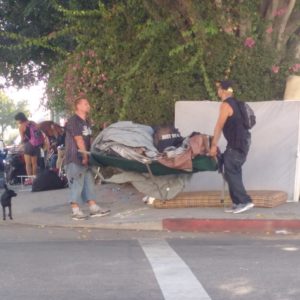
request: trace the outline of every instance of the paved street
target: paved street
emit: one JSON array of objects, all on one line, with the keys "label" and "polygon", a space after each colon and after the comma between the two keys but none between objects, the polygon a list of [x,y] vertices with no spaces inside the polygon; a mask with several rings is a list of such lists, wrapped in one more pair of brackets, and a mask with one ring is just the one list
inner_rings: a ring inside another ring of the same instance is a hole
[{"label": "paved street", "polygon": [[293,300],[300,299],[300,268],[299,264],[300,244],[300,236],[294,235],[259,236],[249,235],[213,234],[180,233],[133,231],[116,231],[93,229],[77,229],[29,227],[8,224],[0,226],[0,300],[36,300],[59,299],[86,300],[99,299],[108,300],[127,299],[164,300],[190,299],[211,300],[251,299]]}]

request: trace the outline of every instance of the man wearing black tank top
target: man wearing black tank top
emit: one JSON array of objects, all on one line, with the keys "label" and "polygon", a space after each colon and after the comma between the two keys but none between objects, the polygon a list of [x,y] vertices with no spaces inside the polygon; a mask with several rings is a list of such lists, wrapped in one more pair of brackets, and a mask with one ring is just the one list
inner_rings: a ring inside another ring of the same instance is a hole
[{"label": "man wearing black tank top", "polygon": [[227,212],[240,213],[248,210],[254,207],[254,206],[250,198],[245,189],[242,178],[242,165],[245,163],[251,142],[251,136],[249,131],[244,127],[242,117],[236,100],[233,96],[233,92],[232,83],[229,81],[222,81],[217,84],[218,91],[218,95],[222,102],[220,109],[219,116],[214,131],[214,135],[211,146],[210,153],[211,156],[217,156],[217,145],[222,132],[227,142],[227,146],[223,155],[224,163],[224,175],[229,187],[229,191],[232,202],[232,208],[225,211]]}]

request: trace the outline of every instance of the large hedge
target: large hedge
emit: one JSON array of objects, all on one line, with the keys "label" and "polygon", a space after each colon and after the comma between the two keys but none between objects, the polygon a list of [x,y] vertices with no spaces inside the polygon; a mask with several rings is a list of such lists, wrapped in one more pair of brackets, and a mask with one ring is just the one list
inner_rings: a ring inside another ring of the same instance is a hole
[{"label": "large hedge", "polygon": [[[198,100],[207,99],[216,100],[215,81],[224,78],[232,79],[235,83],[237,96],[242,100],[255,101],[277,99],[282,99],[286,78],[289,74],[299,74],[300,66],[296,50],[299,45],[299,4],[295,1],[274,0],[232,1],[226,0],[204,1],[182,0],[111,0],[99,1],[91,0],[88,7],[82,7],[79,1],[72,0],[72,5],[67,5],[67,1],[51,1],[52,7],[61,25],[54,32],[33,41],[34,46],[45,47],[54,54],[51,60],[47,60],[48,100],[49,107],[59,112],[66,111],[70,108],[75,95],[81,92],[86,93],[93,105],[93,118],[98,125],[102,122],[129,119],[140,123],[157,124],[173,121],[174,103],[178,100]],[[16,44],[20,49],[28,47],[20,42]],[[68,41],[67,45],[62,40],[62,36]],[[16,46],[11,42],[10,49]],[[6,40],[10,36],[6,33]]]}]

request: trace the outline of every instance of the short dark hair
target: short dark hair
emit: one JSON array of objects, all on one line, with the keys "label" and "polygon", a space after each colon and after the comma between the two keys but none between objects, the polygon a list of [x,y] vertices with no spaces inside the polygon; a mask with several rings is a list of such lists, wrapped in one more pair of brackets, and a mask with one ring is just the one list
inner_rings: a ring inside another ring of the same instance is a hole
[{"label": "short dark hair", "polygon": [[16,121],[24,122],[28,121],[28,120],[24,113],[22,112],[20,112],[16,114],[15,117],[14,117]]},{"label": "short dark hair", "polygon": [[82,101],[80,100],[86,99],[87,99],[87,98],[86,94],[85,94],[81,92],[82,93],[77,94],[79,95],[74,99],[74,106],[77,107],[77,105]]},{"label": "short dark hair", "polygon": [[219,87],[223,89],[224,90],[231,90],[229,89],[233,90],[233,82],[230,80],[221,80],[223,81],[219,81]]}]

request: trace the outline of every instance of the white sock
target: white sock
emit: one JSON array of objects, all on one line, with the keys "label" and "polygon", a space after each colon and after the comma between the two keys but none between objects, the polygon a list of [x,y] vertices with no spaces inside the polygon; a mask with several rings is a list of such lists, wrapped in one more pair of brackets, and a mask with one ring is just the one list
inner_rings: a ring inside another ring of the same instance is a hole
[{"label": "white sock", "polygon": [[79,207],[72,207],[72,212],[75,214],[79,213],[80,209]]}]

